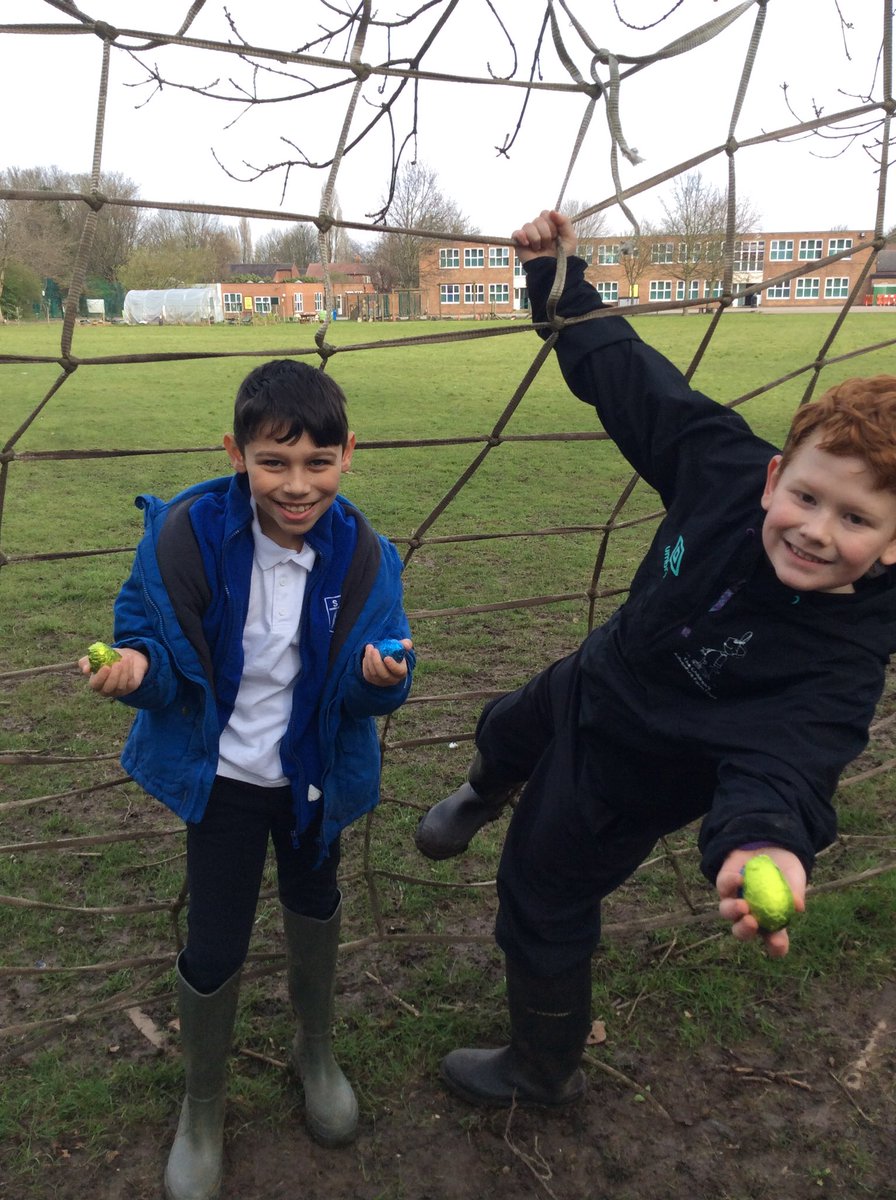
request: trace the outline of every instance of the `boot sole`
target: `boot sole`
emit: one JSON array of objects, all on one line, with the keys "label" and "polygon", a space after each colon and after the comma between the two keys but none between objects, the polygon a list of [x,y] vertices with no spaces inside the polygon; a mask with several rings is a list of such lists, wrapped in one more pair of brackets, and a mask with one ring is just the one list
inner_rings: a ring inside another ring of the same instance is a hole
[{"label": "boot sole", "polygon": [[480,1093],[467,1088],[450,1075],[440,1066],[439,1074],[446,1087],[456,1096],[470,1104],[480,1107],[507,1108],[514,1107],[559,1109],[579,1101],[584,1095],[587,1089],[587,1081],[581,1070],[574,1090],[558,1098],[536,1097],[516,1089],[509,1095],[498,1096]]}]

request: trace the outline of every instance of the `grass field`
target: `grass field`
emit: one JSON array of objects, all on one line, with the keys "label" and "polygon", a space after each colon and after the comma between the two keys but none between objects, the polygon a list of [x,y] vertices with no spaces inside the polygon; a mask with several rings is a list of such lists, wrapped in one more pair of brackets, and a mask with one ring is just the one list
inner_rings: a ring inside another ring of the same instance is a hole
[{"label": "grass field", "polygon": [[[435,1082],[437,1058],[455,1044],[499,1043],[505,1029],[501,964],[490,939],[500,828],[490,829],[470,856],[437,867],[419,858],[410,839],[420,812],[462,778],[482,695],[514,686],[583,639],[600,534],[631,471],[606,441],[537,440],[538,436],[596,430],[594,411],[572,398],[549,359],[477,472],[413,547],[409,542],[480,452],[541,344],[526,328],[439,322],[361,326],[337,321],[326,334],[335,351],[327,368],[346,390],[359,447],[344,490],[408,556],[404,587],[419,657],[413,700],[384,729],[383,805],[345,838],[346,941],[340,1000],[340,1054],[360,1093],[366,1140],[340,1167],[306,1142],[293,1090],[277,1068],[289,1035],[282,982],[270,966],[282,949],[274,902],[259,906],[252,978],[244,990],[233,1072],[232,1197],[276,1196],[284,1141],[295,1140],[321,1176],[308,1197],[584,1196],[581,1179],[600,1179],[596,1197],[717,1195],[732,1200],[765,1197],[786,1168],[790,1196],[892,1196],[893,1067],[877,1047],[892,1046],[896,899],[892,870],[840,890],[837,883],[894,859],[894,802],[887,774],[843,788],[841,842],[820,860],[814,896],[786,961],[770,964],[752,947],[739,947],[698,914],[713,905],[687,830],[607,904],[608,937],[596,963],[594,1012],[607,1024],[608,1042],[592,1051],[593,1100],[581,1116],[541,1127],[533,1116],[516,1128],[552,1147],[550,1184],[508,1146],[503,1127],[444,1101]],[[73,352],[77,360],[185,353],[223,355],[195,360],[81,364],[15,442],[2,501],[0,597],[0,763],[2,778],[0,1056],[0,1197],[153,1196],[181,1085],[174,1040],[167,1033],[183,857],[178,821],[121,777],[116,758],[130,714],[91,696],[72,665],[90,641],[111,636],[111,605],[142,529],[135,494],[167,495],[228,468],[220,445],[239,380],[261,358],[314,351],[314,327],[140,328],[77,327]],[[745,313],[727,314],[693,380],[702,391],[728,403],[815,361],[831,323],[830,315]],[[610,541],[593,618],[600,622],[614,609],[650,537],[657,500],[642,483],[636,488]],[[24,425],[61,371],[58,362],[0,362],[0,445]],[[710,323],[706,316],[636,318],[640,334],[686,370]],[[741,410],[757,431],[778,442],[810,376],[805,373],[747,402]],[[0,326],[0,355],[57,358],[60,326]],[[889,314],[849,316],[829,358],[890,339]],[[436,1120],[440,1137],[477,1181],[465,1193],[427,1166]],[[643,1136],[645,1114],[674,1123],[659,1139],[651,1176],[625,1152],[625,1138]],[[891,348],[826,366],[821,389],[849,375],[892,371]],[[888,691],[870,749],[850,773],[878,766],[891,756]],[[500,336],[414,346],[397,340],[500,329]],[[865,1088],[847,1094],[841,1080],[867,1050]],[[138,1031],[127,1010],[150,1015],[160,1047]],[[158,452],[76,458],[49,457],[73,450]],[[747,1085],[732,1069],[753,1063],[763,1086]],[[739,1168],[731,1145],[749,1137],[752,1149]],[[251,1147],[265,1146],[270,1170],[264,1177]],[[654,929],[632,930],[633,919],[653,919]]]}]

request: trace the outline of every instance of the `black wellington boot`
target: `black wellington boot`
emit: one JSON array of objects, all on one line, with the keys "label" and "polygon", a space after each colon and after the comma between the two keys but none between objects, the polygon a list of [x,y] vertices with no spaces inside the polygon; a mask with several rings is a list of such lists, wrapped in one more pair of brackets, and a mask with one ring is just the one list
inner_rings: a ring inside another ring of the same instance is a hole
[{"label": "black wellington boot", "polygon": [[498,1107],[521,1106],[559,1107],[580,1099],[587,1085],[580,1064],[591,1021],[591,964],[589,958],[561,976],[545,979],[529,975],[510,959],[506,960],[508,1004],[511,1027],[510,1045],[498,1050],[458,1049],[444,1057],[439,1073],[450,1090],[469,1103]]},{"label": "black wellington boot", "polygon": [[486,824],[498,819],[519,785],[519,781],[511,783],[496,780],[477,751],[469,770],[467,781],[459,789],[433,806],[421,819],[414,837],[416,847],[425,856],[433,860],[441,860],[456,856],[466,851],[473,836]]}]

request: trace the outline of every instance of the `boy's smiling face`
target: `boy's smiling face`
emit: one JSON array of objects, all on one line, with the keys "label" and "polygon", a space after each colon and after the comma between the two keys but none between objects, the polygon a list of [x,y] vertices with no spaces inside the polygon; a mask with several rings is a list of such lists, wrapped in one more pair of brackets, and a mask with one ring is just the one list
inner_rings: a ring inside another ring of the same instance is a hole
[{"label": "boy's smiling face", "polygon": [[761,504],[766,514],[761,532],[765,552],[780,582],[798,591],[853,592],[853,584],[877,562],[887,565],[896,564],[896,494],[876,487],[874,478],[861,458],[835,455],[819,448],[820,433],[802,444],[783,467],[780,454],[771,460]]},{"label": "boy's smiling face", "polygon": [[241,452],[230,433],[224,437],[224,445],[234,469],[247,475],[262,532],[279,545],[296,550],[303,548],[305,536],[332,505],[338,493],[342,473],[349,471],[355,443],[354,435],[350,433],[345,446],[318,447],[307,432],[294,442],[278,442],[274,435],[276,430],[250,440]]}]

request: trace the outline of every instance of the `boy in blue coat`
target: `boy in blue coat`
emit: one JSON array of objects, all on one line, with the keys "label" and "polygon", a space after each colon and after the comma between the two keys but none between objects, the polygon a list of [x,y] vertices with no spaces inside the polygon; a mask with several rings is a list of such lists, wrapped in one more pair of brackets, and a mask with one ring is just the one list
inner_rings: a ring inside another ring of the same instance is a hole
[{"label": "boy in blue coat", "polygon": [[[137,708],[121,764],[145,790],[172,808],[187,823],[188,937],[176,965],[187,1092],[164,1180],[168,1200],[210,1200],[219,1193],[222,1164],[225,1074],[242,966],[248,949],[269,837],[274,841],[287,952],[289,992],[299,1023],[292,1059],[303,1083],[309,1130],[324,1145],[344,1145],[355,1136],[358,1110],[354,1092],[332,1056],[330,1036],[342,899],[336,883],[340,831],[378,802],[380,755],[374,718],[396,709],[408,696],[414,657],[403,605],[398,553],[338,491],[341,475],[350,468],[354,446],[341,389],[324,372],[291,360],[276,360],[254,369],[238,388],[232,432],[223,440],[235,474],[193,486],[168,502],[141,495],[146,527],[132,570],[115,604],[115,646],[122,658],[91,675],[86,657],[80,665],[94,691]],[[387,638],[404,648],[384,658],[375,645]]]},{"label": "boy in blue coat", "polygon": [[[602,307],[581,259],[570,257],[559,303],[558,363],[571,392],[595,408],[606,431],[637,472],[658,492],[666,512],[623,605],[570,656],[552,665],[520,689],[486,705],[476,731],[477,754],[465,785],[431,809],[417,829],[417,846],[432,859],[461,853],[480,826],[498,816],[513,785],[525,784],[508,831],[498,872],[497,942],[505,953],[511,1039],[503,1050],[456,1049],[442,1063],[443,1078],[454,1091],[474,1103],[563,1105],[578,1098],[585,1086],[579,1063],[590,1023],[590,957],[599,940],[601,900],[633,873],[660,837],[700,818],[701,870],[718,890],[720,914],[740,941],[762,936],[771,956],[788,953],[787,928],[763,934],[739,891],[745,862],[762,852],[778,864],[801,911],[814,855],[837,836],[832,798],[842,769],[863,750],[896,640],[896,376],[848,380],[797,411],[782,452],[754,433],[740,415],[699,393],[619,315],[582,319]],[[559,242],[573,256],[577,240],[569,219],[547,210],[513,234],[527,278],[534,321],[546,322]]]}]

